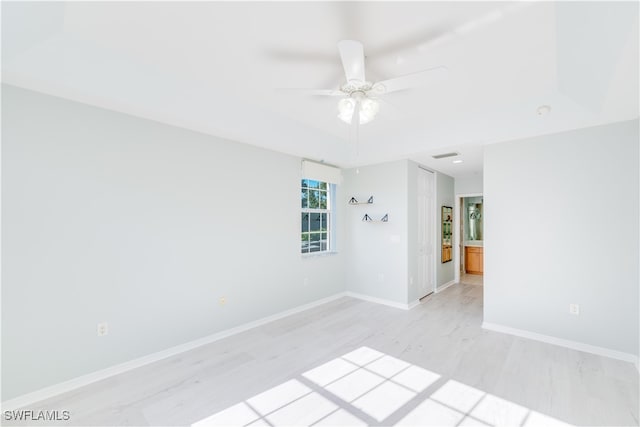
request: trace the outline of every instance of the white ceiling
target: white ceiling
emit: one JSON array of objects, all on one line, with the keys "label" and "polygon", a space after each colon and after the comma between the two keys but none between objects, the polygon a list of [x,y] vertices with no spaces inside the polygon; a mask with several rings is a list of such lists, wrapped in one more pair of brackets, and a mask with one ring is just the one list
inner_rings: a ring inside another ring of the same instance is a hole
[{"label": "white ceiling", "polygon": [[[482,170],[482,145],[638,117],[638,3],[587,2],[535,3],[477,2],[255,2],[138,2],[2,3],[2,80],[7,83],[263,147],[344,166],[409,158],[457,177]],[[312,97],[281,88],[337,88],[345,81],[336,45],[342,39],[359,39],[365,46],[367,80],[381,80],[441,65],[448,67],[447,78],[425,87],[389,94],[377,118],[360,129],[358,149],[348,126],[337,119],[337,98]],[[465,163],[453,165],[451,159],[433,160],[430,155],[457,150]],[[535,110],[544,103],[553,107],[550,115],[538,116]]]}]

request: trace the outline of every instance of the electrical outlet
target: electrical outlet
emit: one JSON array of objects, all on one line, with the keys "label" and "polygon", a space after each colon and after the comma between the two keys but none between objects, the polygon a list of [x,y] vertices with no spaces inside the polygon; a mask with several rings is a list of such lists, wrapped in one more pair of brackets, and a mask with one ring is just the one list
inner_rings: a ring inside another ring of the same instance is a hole
[{"label": "electrical outlet", "polygon": [[99,336],[103,336],[108,335],[108,323],[106,322],[102,322],[97,324],[97,335]]},{"label": "electrical outlet", "polygon": [[219,305],[222,306],[224,306],[226,303],[227,302],[226,297],[222,296],[224,297],[220,297],[219,301]]},{"label": "electrical outlet", "polygon": [[410,276],[409,280],[409,284],[412,285],[413,285],[414,281],[414,280],[413,276]]},{"label": "electrical outlet", "polygon": [[378,280],[379,282],[383,282],[384,280],[384,274],[382,273],[378,273]]},{"label": "electrical outlet", "polygon": [[579,304],[577,304],[573,303],[569,305],[569,313],[575,315],[579,315],[580,313],[580,308]]},{"label": "electrical outlet", "polygon": [[308,278],[304,278],[303,282],[303,286],[305,286],[305,287],[309,285],[309,280]]}]

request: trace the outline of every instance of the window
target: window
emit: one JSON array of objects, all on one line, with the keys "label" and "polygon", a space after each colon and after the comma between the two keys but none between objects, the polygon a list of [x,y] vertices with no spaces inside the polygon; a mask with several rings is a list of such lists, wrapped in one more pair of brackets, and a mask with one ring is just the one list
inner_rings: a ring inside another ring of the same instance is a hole
[{"label": "window", "polygon": [[301,180],[301,253],[327,252],[332,250],[332,201],[335,185],[326,182],[308,179]]}]

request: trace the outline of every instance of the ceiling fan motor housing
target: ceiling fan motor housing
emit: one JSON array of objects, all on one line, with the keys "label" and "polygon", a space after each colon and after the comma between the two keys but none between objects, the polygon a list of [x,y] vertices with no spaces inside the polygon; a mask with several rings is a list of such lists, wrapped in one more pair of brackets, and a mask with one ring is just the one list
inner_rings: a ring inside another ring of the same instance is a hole
[{"label": "ceiling fan motor housing", "polygon": [[383,84],[377,83],[366,82],[351,80],[340,87],[341,91],[350,96],[356,93],[361,93],[366,96],[375,95],[379,95],[383,93],[385,88]]}]

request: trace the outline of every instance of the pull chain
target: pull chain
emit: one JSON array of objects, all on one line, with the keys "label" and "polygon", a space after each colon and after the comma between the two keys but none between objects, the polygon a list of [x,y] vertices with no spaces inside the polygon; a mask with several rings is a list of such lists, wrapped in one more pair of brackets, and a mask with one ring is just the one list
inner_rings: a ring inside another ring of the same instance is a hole
[{"label": "pull chain", "polygon": [[[359,142],[360,144],[359,135],[360,123],[357,123],[355,130],[356,136],[356,164],[360,163],[359,162]],[[356,174],[359,174],[359,168],[356,168]]]}]

